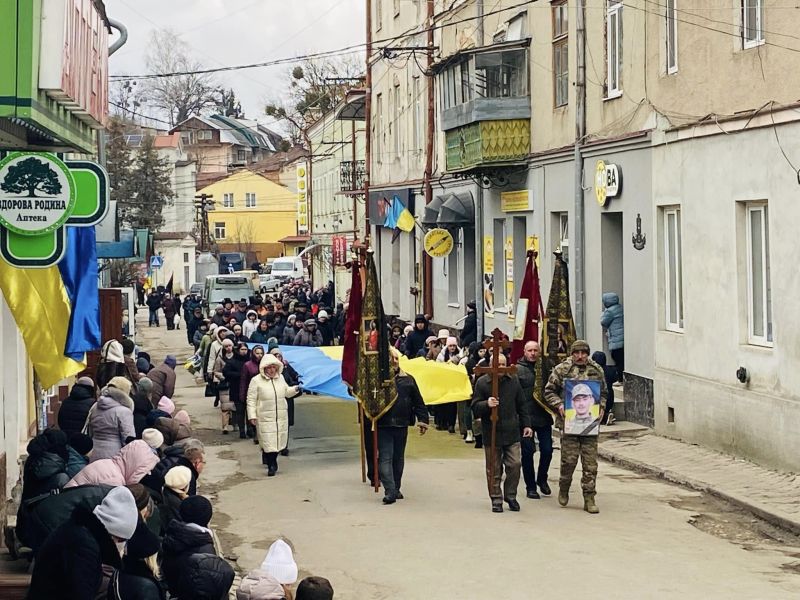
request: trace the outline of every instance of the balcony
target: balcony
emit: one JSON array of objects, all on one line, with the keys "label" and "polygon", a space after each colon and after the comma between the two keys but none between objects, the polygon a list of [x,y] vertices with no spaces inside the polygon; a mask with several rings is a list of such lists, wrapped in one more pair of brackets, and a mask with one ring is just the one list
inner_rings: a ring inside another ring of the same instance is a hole
[{"label": "balcony", "polygon": [[440,123],[446,139],[446,171],[453,172],[518,164],[526,159],[530,151],[531,120],[531,104],[528,69],[528,39],[483,47],[464,51],[450,57],[435,67],[441,111]]},{"label": "balcony", "polygon": [[340,183],[341,191],[345,193],[363,193],[365,177],[365,160],[357,160],[355,161],[342,161],[340,164]]}]

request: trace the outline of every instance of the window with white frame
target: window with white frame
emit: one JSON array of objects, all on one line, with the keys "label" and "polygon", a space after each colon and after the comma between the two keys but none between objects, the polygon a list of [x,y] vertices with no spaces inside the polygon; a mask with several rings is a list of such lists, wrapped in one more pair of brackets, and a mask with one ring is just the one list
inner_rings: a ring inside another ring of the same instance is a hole
[{"label": "window with white frame", "polygon": [[209,141],[213,139],[213,132],[210,130],[199,130],[198,133],[198,139],[204,141]]},{"label": "window with white frame", "polygon": [[552,4],[553,39],[552,43],[553,51],[554,102],[555,107],[568,105],[569,85],[568,36],[568,8],[567,1]]},{"label": "window with white frame", "polygon": [[423,124],[422,101],[422,93],[420,77],[415,75],[412,80],[413,123],[413,132],[414,150],[419,151],[423,148]]},{"label": "window with white frame", "polygon": [[607,97],[610,98],[621,96],[621,61],[622,39],[622,0],[608,0],[607,6],[606,23],[607,28],[606,35],[607,88]]},{"label": "window with white frame", "polygon": [[569,251],[569,215],[566,211],[558,215],[559,233],[559,249],[567,258]]},{"label": "window with white frame", "polygon": [[742,28],[743,44],[744,48],[750,48],[761,44],[765,41],[763,25],[764,19],[764,0],[742,0]]},{"label": "window with white frame", "polygon": [[665,31],[666,53],[666,73],[671,74],[677,72],[678,68],[677,55],[677,27],[678,21],[677,6],[677,0],[665,0]]},{"label": "window with white frame", "polygon": [[748,203],[746,207],[747,282],[748,310],[748,341],[752,344],[771,346],[773,342],[773,331],[771,297],[768,208],[766,203]]},{"label": "window with white frame", "polygon": [[375,7],[376,30],[379,31],[382,29],[382,25],[383,17],[382,19],[383,11],[383,0],[373,0]]},{"label": "window with white frame", "polygon": [[225,239],[226,235],[226,222],[215,222],[214,227],[214,234],[216,240],[221,240]]},{"label": "window with white frame", "polygon": [[666,330],[681,332],[684,327],[684,310],[682,292],[682,266],[681,211],[679,207],[663,208],[664,248],[664,270],[665,281],[664,285],[665,295],[665,326]]},{"label": "window with white frame", "polygon": [[232,193],[224,193],[223,196],[223,207],[227,208],[231,208],[234,207],[234,194]]},{"label": "window with white frame", "polygon": [[249,208],[256,207],[256,194],[254,193],[246,193],[245,195],[245,199],[246,201],[245,206]]},{"label": "window with white frame", "polygon": [[392,117],[393,121],[390,127],[393,134],[393,146],[394,158],[399,156],[402,150],[401,135],[401,126],[400,119],[402,112],[401,96],[399,83],[396,83],[393,88],[393,113]]},{"label": "window with white frame", "polygon": [[[375,120],[375,131],[373,143],[375,143],[378,147],[383,148],[384,133],[383,128],[383,95],[379,93],[376,95]],[[377,161],[378,163],[382,162],[383,151],[377,151]]]}]

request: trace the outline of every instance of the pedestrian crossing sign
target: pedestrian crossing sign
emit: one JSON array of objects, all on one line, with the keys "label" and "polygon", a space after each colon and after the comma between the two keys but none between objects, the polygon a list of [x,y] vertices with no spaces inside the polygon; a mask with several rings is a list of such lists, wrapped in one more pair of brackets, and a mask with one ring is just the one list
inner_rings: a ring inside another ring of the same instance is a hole
[{"label": "pedestrian crossing sign", "polygon": [[163,265],[163,258],[160,256],[152,256],[150,260],[150,267],[156,269],[161,268]]}]

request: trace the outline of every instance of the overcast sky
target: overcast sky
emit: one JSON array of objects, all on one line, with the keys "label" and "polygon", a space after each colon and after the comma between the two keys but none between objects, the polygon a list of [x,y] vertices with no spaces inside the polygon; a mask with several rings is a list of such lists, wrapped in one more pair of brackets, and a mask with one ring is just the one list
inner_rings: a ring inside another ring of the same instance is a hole
[{"label": "overcast sky", "polygon": [[[125,24],[129,32],[129,42],[110,58],[110,74],[142,74],[147,72],[144,57],[150,32],[155,28],[173,29],[186,44],[197,59],[209,68],[265,61],[336,49],[363,42],[365,38],[365,0],[104,0],[109,17]],[[247,117],[267,121],[262,112],[266,100],[280,97],[282,77],[287,69],[286,65],[229,72],[218,75],[219,81],[227,87],[234,88],[241,101]]]}]

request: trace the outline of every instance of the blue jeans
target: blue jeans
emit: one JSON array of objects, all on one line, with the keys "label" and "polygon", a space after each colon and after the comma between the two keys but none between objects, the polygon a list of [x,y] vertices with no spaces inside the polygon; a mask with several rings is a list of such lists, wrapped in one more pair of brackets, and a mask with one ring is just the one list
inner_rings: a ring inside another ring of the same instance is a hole
[{"label": "blue jeans", "polygon": [[384,427],[378,429],[379,473],[380,479],[387,496],[395,495],[400,489],[404,466],[404,455],[408,434],[408,427]]},{"label": "blue jeans", "polygon": [[154,325],[159,326],[158,309],[149,309],[149,325]]},{"label": "blue jeans", "polygon": [[549,425],[544,427],[538,427],[534,428],[534,432],[539,444],[540,456],[538,472],[535,468],[534,461],[534,456],[536,448],[533,438],[521,438],[521,457],[523,476],[526,487],[526,491],[535,491],[538,485],[548,480],[548,473],[553,454],[552,427]]}]

